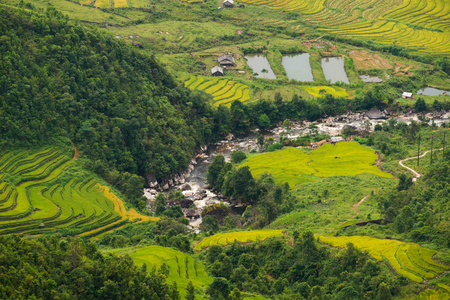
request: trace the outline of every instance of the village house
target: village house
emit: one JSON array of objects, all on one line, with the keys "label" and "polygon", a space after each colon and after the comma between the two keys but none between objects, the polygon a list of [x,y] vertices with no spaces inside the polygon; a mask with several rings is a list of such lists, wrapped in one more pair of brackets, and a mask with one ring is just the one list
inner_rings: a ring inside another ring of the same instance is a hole
[{"label": "village house", "polygon": [[221,66],[235,66],[235,61],[232,55],[228,54],[224,54],[220,56],[219,55],[218,61]]},{"label": "village house", "polygon": [[212,76],[224,76],[224,74],[223,69],[218,66],[216,66],[211,69]]},{"label": "village house", "polygon": [[412,99],[413,97],[412,98],[413,93],[407,92],[403,92],[402,94],[402,98],[407,99]]},{"label": "village house", "polygon": [[234,3],[234,0],[226,0],[224,1],[223,2],[223,6],[228,7],[233,7]]}]

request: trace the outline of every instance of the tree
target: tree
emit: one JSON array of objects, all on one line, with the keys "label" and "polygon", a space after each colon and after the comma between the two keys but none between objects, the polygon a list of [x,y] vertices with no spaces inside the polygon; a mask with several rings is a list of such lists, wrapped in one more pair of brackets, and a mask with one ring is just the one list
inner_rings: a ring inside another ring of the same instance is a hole
[{"label": "tree", "polygon": [[225,159],[223,155],[219,155],[215,156],[212,163],[209,167],[206,175],[206,179],[208,183],[209,184],[213,187],[221,189],[220,188],[222,187],[217,185],[217,180],[221,172],[225,165]]},{"label": "tree", "polygon": [[207,289],[208,294],[209,294],[212,299],[229,299],[229,296],[231,289],[229,282],[224,278],[218,277],[219,278],[214,278],[214,280],[209,286]]},{"label": "tree", "polygon": [[189,282],[186,288],[187,293],[186,298],[186,300],[195,300],[195,288],[192,282],[193,281],[189,281]]},{"label": "tree", "polygon": [[259,135],[257,139],[257,144],[259,148],[259,151],[262,152],[263,152],[265,142],[264,137],[263,135]]},{"label": "tree", "polygon": [[243,297],[240,292],[239,289],[236,288],[235,287],[230,295],[231,300],[243,300]]},{"label": "tree", "polygon": [[378,288],[378,292],[376,298],[378,300],[390,300],[392,297],[389,287],[386,283],[383,282],[379,284]]},{"label": "tree", "polygon": [[243,151],[239,150],[235,151],[234,150],[231,154],[231,160],[233,164],[237,164],[241,162],[247,158],[245,153]]},{"label": "tree", "polygon": [[425,99],[419,98],[418,98],[415,103],[415,107],[414,105],[416,111],[419,112],[423,112],[427,111],[427,106],[424,100]]},{"label": "tree", "polygon": [[264,129],[268,128],[271,124],[271,122],[269,118],[266,114],[263,114],[258,117],[258,121],[257,123],[260,129]]},{"label": "tree", "polygon": [[284,120],[282,126],[283,130],[282,135],[286,136],[291,134],[293,122],[289,119],[285,119],[287,120]]}]

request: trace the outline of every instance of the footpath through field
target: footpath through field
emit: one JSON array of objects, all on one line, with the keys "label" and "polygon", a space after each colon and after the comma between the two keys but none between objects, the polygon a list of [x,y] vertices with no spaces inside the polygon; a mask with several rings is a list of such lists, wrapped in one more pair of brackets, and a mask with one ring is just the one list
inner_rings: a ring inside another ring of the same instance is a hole
[{"label": "footpath through field", "polygon": [[[415,177],[413,179],[414,183],[419,177],[423,176],[422,175],[418,173],[418,172],[411,168],[404,165],[403,162],[408,161],[406,160],[416,159],[417,157],[415,156],[413,157],[407,158],[399,161],[399,164],[403,167],[407,169],[413,173]],[[443,149],[444,148],[439,148],[441,149],[435,149],[426,151],[421,155],[418,157],[420,158],[424,157],[428,152],[433,151],[439,151]]]}]

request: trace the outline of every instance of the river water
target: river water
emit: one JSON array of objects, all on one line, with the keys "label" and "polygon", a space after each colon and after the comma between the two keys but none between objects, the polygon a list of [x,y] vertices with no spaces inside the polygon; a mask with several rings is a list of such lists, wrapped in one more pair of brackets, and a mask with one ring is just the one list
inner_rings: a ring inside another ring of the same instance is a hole
[{"label": "river water", "polygon": [[[263,131],[256,130],[242,137],[236,137],[230,136],[226,139],[217,142],[209,146],[206,151],[195,158],[196,163],[193,170],[185,183],[174,186],[170,190],[182,190],[187,183],[191,189],[182,191],[186,198],[192,200],[199,215],[205,207],[221,201],[217,195],[206,187],[206,172],[214,157],[220,154],[224,155],[226,161],[230,162],[230,156],[232,151],[241,150],[247,153],[253,149],[257,149],[256,139],[261,133],[267,138],[272,137],[277,142],[283,130],[280,126],[271,130],[262,132]],[[374,130],[375,125],[382,123],[387,120],[369,120],[371,124],[368,129],[366,119],[362,114],[357,120],[347,121],[340,121],[330,118],[319,123],[313,122],[317,127],[316,129],[318,134],[327,134],[333,136],[340,134],[345,125],[350,125],[360,130],[365,129]],[[309,128],[310,122],[294,122],[291,132],[288,138],[293,139],[313,132]],[[190,219],[190,224],[193,230],[199,233],[199,226],[202,221],[201,216]],[[409,123],[413,120],[418,121],[418,115],[413,115],[409,116],[401,116],[395,117],[398,121]],[[450,123],[450,112],[442,118],[433,120],[439,126],[443,123]],[[198,198],[198,195],[203,192],[203,196]],[[148,194],[148,188],[145,193]]]}]

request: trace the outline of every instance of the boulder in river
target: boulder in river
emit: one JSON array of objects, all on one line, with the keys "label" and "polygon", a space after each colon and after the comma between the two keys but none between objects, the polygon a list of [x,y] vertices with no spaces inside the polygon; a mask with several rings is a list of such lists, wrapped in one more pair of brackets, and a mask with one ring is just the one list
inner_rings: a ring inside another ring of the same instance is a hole
[{"label": "boulder in river", "polygon": [[181,189],[183,190],[181,191],[187,191],[192,189],[190,185],[188,184],[184,184],[186,185],[183,185]]},{"label": "boulder in river", "polygon": [[371,119],[387,119],[386,114],[375,108],[372,108],[372,109],[366,112],[366,116]]}]

